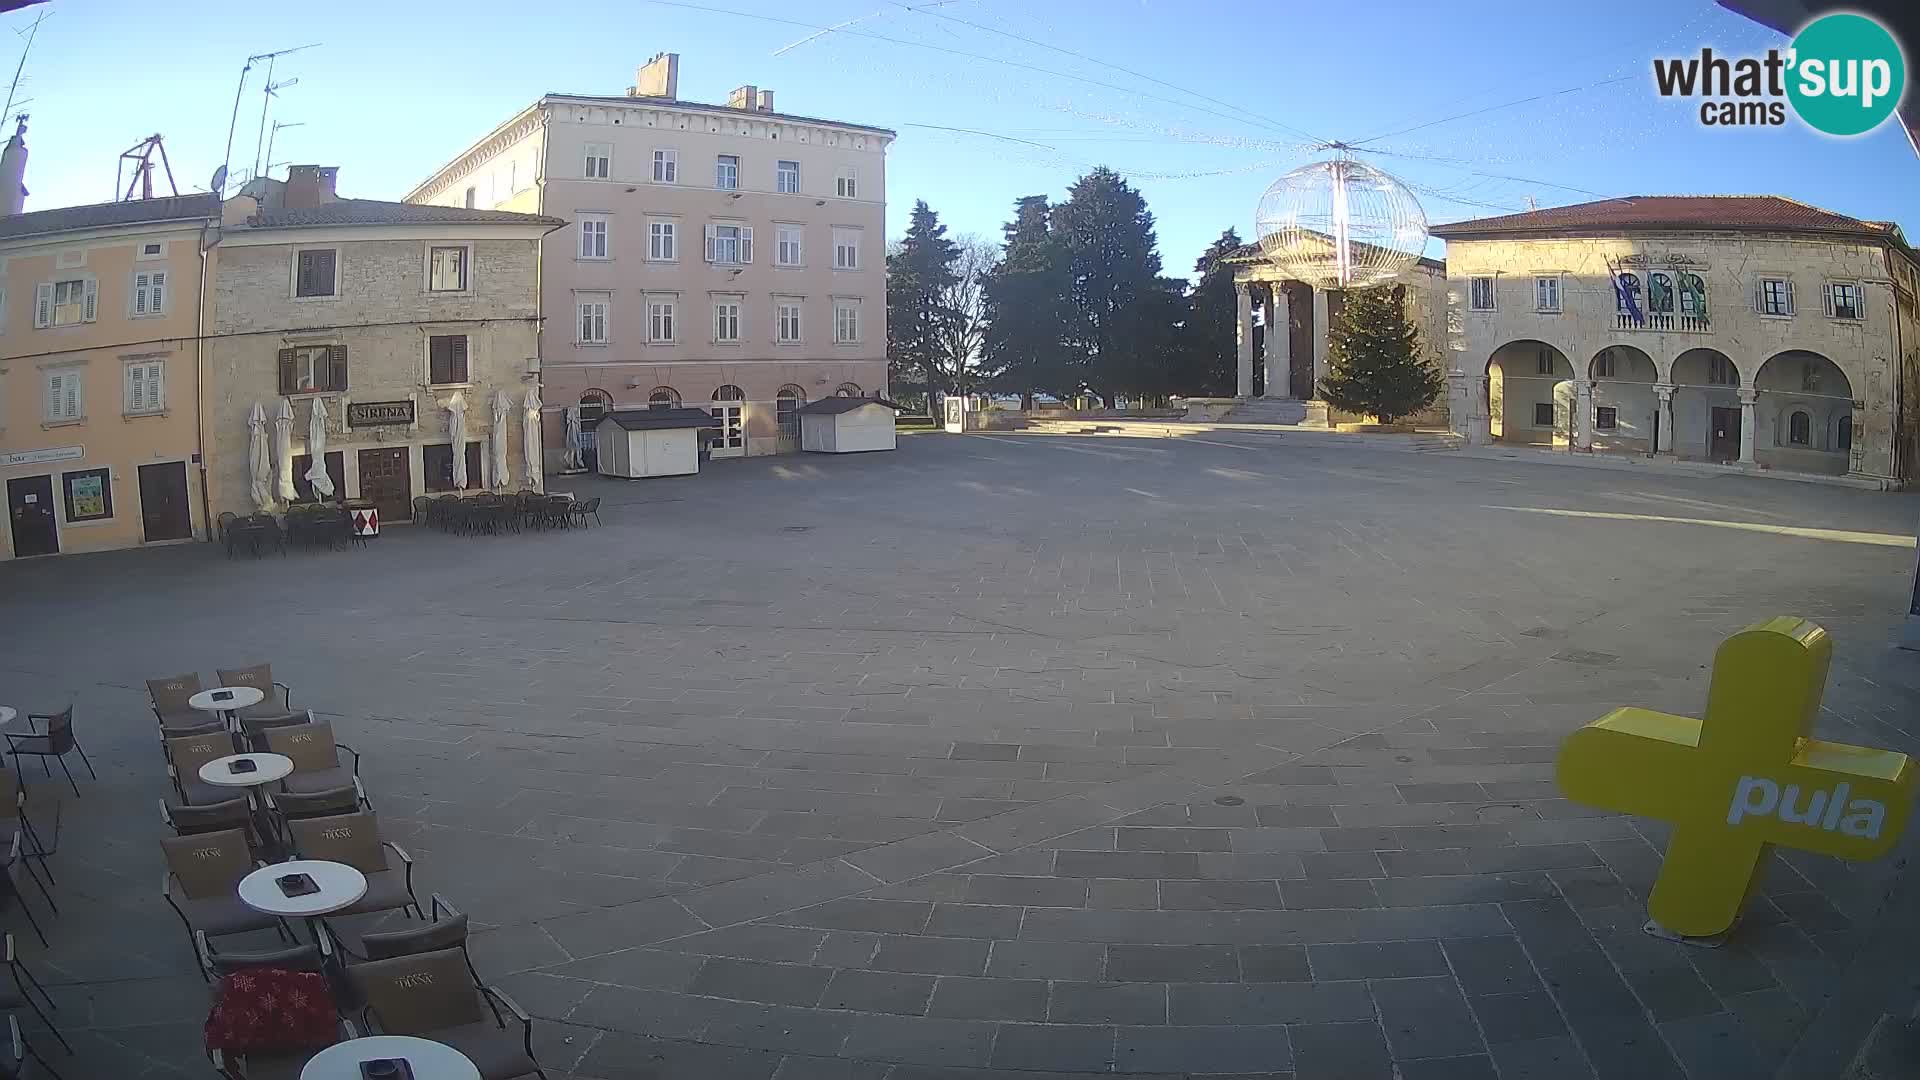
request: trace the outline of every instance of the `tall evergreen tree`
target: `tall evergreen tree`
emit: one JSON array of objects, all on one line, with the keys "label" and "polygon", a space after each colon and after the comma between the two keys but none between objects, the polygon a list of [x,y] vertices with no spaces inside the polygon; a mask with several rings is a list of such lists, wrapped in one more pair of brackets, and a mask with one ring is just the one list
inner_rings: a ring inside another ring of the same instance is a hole
[{"label": "tall evergreen tree", "polygon": [[1080,387],[1067,364],[1063,340],[1066,304],[1066,276],[1063,255],[1050,230],[1051,208],[1045,195],[1030,195],[1016,200],[1014,217],[1003,228],[1004,242],[1000,262],[986,280],[983,293],[987,324],[983,344],[984,370],[995,390],[1021,394],[1024,408],[1031,408],[1036,389],[1064,398]]},{"label": "tall evergreen tree", "polygon": [[1331,405],[1349,412],[1373,416],[1388,424],[1423,410],[1437,398],[1446,384],[1438,368],[1421,356],[1419,333],[1406,316],[1404,288],[1392,286],[1347,293],[1340,312],[1329,328],[1329,371],[1321,385],[1321,394]]},{"label": "tall evergreen tree", "polygon": [[1236,230],[1229,228],[1197,260],[1194,271],[1198,279],[1188,298],[1188,309],[1180,337],[1180,354],[1173,392],[1197,396],[1230,396],[1237,390],[1237,323],[1240,306],[1248,300],[1233,283],[1233,268],[1223,261],[1244,245]]},{"label": "tall evergreen tree", "polygon": [[1153,216],[1141,195],[1113,170],[1101,166],[1076,181],[1052,215],[1053,232],[1063,251],[1068,276],[1066,345],[1085,385],[1111,406],[1118,393],[1152,393],[1167,338],[1163,324],[1171,309],[1165,298]]},{"label": "tall evergreen tree", "polygon": [[959,253],[935,213],[924,200],[916,200],[905,237],[887,257],[888,356],[895,380],[925,388],[929,411],[933,408],[933,394],[951,389],[943,383],[939,361],[941,331],[945,321],[944,294],[955,283],[954,263]]}]

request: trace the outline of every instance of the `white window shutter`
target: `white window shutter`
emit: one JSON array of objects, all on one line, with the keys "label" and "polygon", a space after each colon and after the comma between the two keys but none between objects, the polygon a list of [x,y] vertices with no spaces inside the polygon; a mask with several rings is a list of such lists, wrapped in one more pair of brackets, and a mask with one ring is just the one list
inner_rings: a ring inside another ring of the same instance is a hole
[{"label": "white window shutter", "polygon": [[1795,313],[1795,302],[1793,281],[1788,280],[1784,282],[1785,288],[1786,309],[1785,313],[1791,315]]},{"label": "white window shutter", "polygon": [[134,306],[133,314],[142,315],[147,313],[147,299],[148,277],[145,273],[135,274],[133,294]]},{"label": "white window shutter", "polygon": [[54,287],[52,283],[41,283],[36,286],[35,319],[34,324],[36,328],[44,328],[51,325],[51,317]]},{"label": "white window shutter", "polygon": [[126,411],[131,412],[142,411],[143,386],[142,365],[128,365],[125,369],[126,381],[125,395],[126,399]]},{"label": "white window shutter", "polygon": [[84,286],[83,321],[88,322],[95,321],[97,290],[97,282],[93,279],[87,279]]},{"label": "white window shutter", "polygon": [[739,231],[740,262],[747,265],[753,261],[752,248],[752,227],[741,227]]},{"label": "white window shutter", "polygon": [[60,374],[48,375],[47,384],[47,398],[44,411],[45,416],[49,419],[57,419],[60,415],[60,406],[64,377]]},{"label": "white window shutter", "polygon": [[1824,313],[1831,318],[1835,313],[1835,291],[1833,283],[1824,283],[1823,288]]},{"label": "white window shutter", "polygon": [[150,274],[149,297],[149,309],[156,313],[164,310],[164,294],[166,275],[164,271],[155,271]]},{"label": "white window shutter", "polygon": [[716,234],[715,225],[708,224],[703,227],[704,234],[705,262],[712,263],[716,261]]}]

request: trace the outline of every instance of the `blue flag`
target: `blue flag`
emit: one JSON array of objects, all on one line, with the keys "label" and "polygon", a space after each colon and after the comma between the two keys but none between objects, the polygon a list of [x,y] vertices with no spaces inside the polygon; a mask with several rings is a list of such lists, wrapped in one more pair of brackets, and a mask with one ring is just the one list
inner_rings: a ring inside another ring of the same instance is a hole
[{"label": "blue flag", "polygon": [[1626,312],[1633,323],[1637,325],[1644,323],[1645,319],[1634,291],[1627,288],[1610,260],[1607,265],[1620,308]]}]

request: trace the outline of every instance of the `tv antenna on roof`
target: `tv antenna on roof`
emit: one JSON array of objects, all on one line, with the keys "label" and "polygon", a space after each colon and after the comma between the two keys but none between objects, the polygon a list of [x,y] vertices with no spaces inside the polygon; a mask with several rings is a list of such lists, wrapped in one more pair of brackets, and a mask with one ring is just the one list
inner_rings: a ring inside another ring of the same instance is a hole
[{"label": "tv antenna on roof", "polygon": [[[278,57],[318,46],[319,42],[263,54],[257,54],[249,57],[243,67],[236,89],[235,100],[230,121],[229,134],[223,159],[222,170],[230,168],[233,138],[237,127],[237,116],[248,73],[255,64],[263,60],[268,61],[269,65],[267,80],[270,94],[272,87],[272,63]],[[224,195],[221,191],[215,195]]]},{"label": "tv antenna on roof", "polygon": [[[117,201],[133,201],[136,184],[140,189],[139,199],[153,199],[153,156],[157,153],[173,195],[178,197],[179,193],[161,137],[157,132],[122,153],[116,171],[116,183]],[[129,161],[133,162],[132,173],[123,191],[120,182]]]},{"label": "tv antenna on roof", "polygon": [[17,90],[22,79],[25,62],[34,42],[39,27],[53,13],[43,11],[25,30],[26,43],[16,67],[16,71],[11,83],[4,108],[0,108],[0,117],[11,114],[16,104]]}]

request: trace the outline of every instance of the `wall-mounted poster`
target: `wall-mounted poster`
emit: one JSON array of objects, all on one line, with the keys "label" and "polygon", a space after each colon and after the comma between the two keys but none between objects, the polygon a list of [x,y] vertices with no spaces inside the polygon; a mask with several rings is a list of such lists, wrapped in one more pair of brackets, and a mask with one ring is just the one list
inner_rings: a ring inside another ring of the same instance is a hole
[{"label": "wall-mounted poster", "polygon": [[103,468],[63,473],[63,481],[67,521],[74,522],[105,519],[112,517],[112,509],[109,470]]}]

